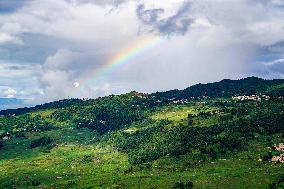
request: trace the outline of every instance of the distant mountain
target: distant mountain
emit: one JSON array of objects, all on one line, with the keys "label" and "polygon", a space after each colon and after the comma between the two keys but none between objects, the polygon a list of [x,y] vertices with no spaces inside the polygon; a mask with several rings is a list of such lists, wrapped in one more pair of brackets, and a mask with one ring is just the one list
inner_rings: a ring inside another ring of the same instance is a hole
[{"label": "distant mountain", "polygon": [[25,100],[24,99],[10,98],[0,98],[0,110],[10,109],[15,108],[20,108],[26,105],[25,102]]}]

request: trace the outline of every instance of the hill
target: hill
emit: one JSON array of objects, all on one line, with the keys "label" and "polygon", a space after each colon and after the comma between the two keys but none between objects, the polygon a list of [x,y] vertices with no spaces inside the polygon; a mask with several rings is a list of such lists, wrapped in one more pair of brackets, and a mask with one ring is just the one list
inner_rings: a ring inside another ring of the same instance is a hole
[{"label": "hill", "polygon": [[267,80],[255,77],[250,77],[242,79],[236,80],[225,79],[219,82],[204,84],[200,84],[194,85],[183,90],[174,90],[160,93],[156,93],[156,95],[164,98],[180,98],[178,99],[195,97],[208,96],[213,98],[224,97],[230,97],[236,95],[247,95],[260,94],[274,96],[284,96],[284,85],[283,87],[284,80],[282,79]]},{"label": "hill", "polygon": [[[256,94],[261,95],[268,95],[272,97],[284,96],[284,79],[267,80],[255,77],[250,77],[242,79],[236,80],[225,79],[219,82],[210,83],[206,84],[200,84],[194,85],[183,90],[177,90],[177,89],[169,91],[150,94],[150,96],[156,97],[158,99],[163,101],[167,101],[169,99],[188,99],[207,96],[213,98],[223,98],[221,97],[229,98],[233,96],[244,95],[252,95]],[[57,101],[43,104],[28,108],[24,108],[10,109],[0,111],[0,115],[9,115],[16,114],[16,115],[33,111],[47,109],[68,107],[73,105],[77,105],[84,106],[93,103],[93,99],[88,100],[78,99],[66,99]],[[23,102],[22,101],[17,102]]]},{"label": "hill", "polygon": [[121,95],[113,95],[96,99],[68,99],[36,106],[31,108],[1,111],[0,124],[0,188],[193,188],[281,188],[284,184],[284,164],[280,163],[282,155],[281,145],[284,141],[284,105],[283,92],[284,80],[265,80],[258,78],[252,77],[239,80],[223,80],[219,82],[207,84],[199,84],[183,90],[175,90],[150,94],[132,92]]}]

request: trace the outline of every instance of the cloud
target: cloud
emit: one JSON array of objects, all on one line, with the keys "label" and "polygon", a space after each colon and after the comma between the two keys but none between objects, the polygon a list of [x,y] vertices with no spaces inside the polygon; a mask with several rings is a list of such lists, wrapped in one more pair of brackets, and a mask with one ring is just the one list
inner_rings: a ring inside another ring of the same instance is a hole
[{"label": "cloud", "polygon": [[138,17],[145,23],[148,24],[152,24],[157,22],[160,14],[164,12],[164,9],[155,9],[145,10],[145,6],[143,4],[139,4],[141,5],[138,5],[137,10],[136,9]]},{"label": "cloud", "polygon": [[266,62],[265,65],[272,71],[283,75],[284,77],[284,59],[276,59],[278,60],[274,60],[271,62]]},{"label": "cloud", "polygon": [[[90,70],[100,69],[103,56],[101,52],[92,51],[88,52],[73,51],[69,49],[60,49],[55,53],[47,57],[42,67],[42,71],[39,77],[40,82],[42,86],[43,91],[42,100],[49,100],[47,101],[55,100],[59,98],[78,97],[86,97],[90,98],[96,96],[103,96],[109,94],[109,90],[107,90],[110,85],[108,82],[103,82],[98,78],[86,84],[80,85],[81,78],[84,78],[86,73],[90,72]],[[102,58],[98,60],[97,56]],[[98,63],[94,63],[97,59]]]},{"label": "cloud", "polygon": [[[0,95],[4,96],[3,91],[9,88],[15,89],[18,97],[33,99],[38,102],[42,102],[71,97],[95,97],[110,94],[118,94],[134,90],[149,92],[179,88],[184,88],[194,83],[215,81],[225,78],[238,78],[247,76],[252,74],[271,78],[278,78],[283,76],[281,60],[284,56],[283,44],[284,38],[284,10],[282,1],[276,0],[220,0],[216,1],[208,0],[177,0],[159,1],[141,0],[137,1],[121,0],[76,0],[27,0],[15,5],[19,0],[3,0],[7,11],[0,13]],[[129,60],[127,64],[121,65],[103,74],[96,70],[102,68],[117,56],[127,55],[130,49],[136,52],[134,47],[141,47],[139,40],[144,37],[151,39],[162,38],[162,42],[148,50],[141,52],[134,58]],[[14,2],[15,8],[11,8]],[[80,85],[74,85],[77,81]],[[93,75],[89,73],[98,73]]]},{"label": "cloud", "polygon": [[78,88],[80,85],[80,83],[78,82],[74,82],[73,85],[74,88]]},{"label": "cloud", "polygon": [[17,91],[15,89],[9,88],[3,92],[4,94],[4,96],[5,94],[7,98],[14,98],[17,93]]},{"label": "cloud", "polygon": [[22,45],[23,43],[19,38],[12,36],[11,35],[6,33],[1,33],[0,31],[0,46],[1,44],[12,43]]},{"label": "cloud", "polygon": [[145,9],[145,5],[143,4],[138,5],[137,10],[136,10],[138,18],[145,24],[151,26],[154,31],[156,30],[160,33],[167,34],[184,34],[187,32],[190,25],[193,21],[193,19],[190,15],[190,2],[188,1],[184,1],[182,5],[180,6],[175,14],[165,18],[160,18],[160,14],[164,13],[164,9],[160,8],[152,9]]},{"label": "cloud", "polygon": [[267,47],[267,50],[271,52],[272,53],[279,54],[283,54],[284,52],[284,41],[280,41],[272,45]]},{"label": "cloud", "polygon": [[44,98],[46,98],[46,100],[55,100],[59,97],[68,97],[68,91],[69,93],[70,89],[72,86],[70,83],[70,81],[68,73],[66,71],[56,70],[48,70],[41,76],[40,80],[44,86]]},{"label": "cloud", "polygon": [[24,98],[24,99],[37,98],[40,94],[41,89],[39,87],[38,75],[40,75],[41,71],[41,67],[42,66],[25,63],[26,64],[21,63],[21,64],[13,62],[4,62],[0,61],[0,97],[7,97],[7,94],[3,91],[7,91],[10,88],[16,90],[17,92],[17,97]]},{"label": "cloud", "polygon": [[90,3],[103,6],[112,6],[116,7],[121,4],[126,2],[129,0],[69,0],[67,1],[74,4],[86,3]]},{"label": "cloud", "polygon": [[2,12],[7,13],[15,11],[23,6],[30,1],[32,0],[1,0],[0,3],[0,13]]}]

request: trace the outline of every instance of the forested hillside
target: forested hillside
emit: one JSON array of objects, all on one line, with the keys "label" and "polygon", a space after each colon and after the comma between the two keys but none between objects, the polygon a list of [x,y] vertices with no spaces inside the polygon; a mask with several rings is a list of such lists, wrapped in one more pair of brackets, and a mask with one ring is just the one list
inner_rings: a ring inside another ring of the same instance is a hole
[{"label": "forested hillside", "polygon": [[1,111],[0,124],[0,188],[284,188],[284,153],[282,148],[284,141],[284,80],[264,80],[259,78],[251,77],[238,80],[224,80],[215,83],[195,85],[183,90],[176,90],[146,94],[136,92],[93,99],[68,99],[27,108]]},{"label": "forested hillside", "polygon": [[193,97],[208,96],[213,98],[224,97],[230,97],[236,95],[244,95],[263,94],[277,97],[278,96],[284,96],[284,91],[283,80],[279,79],[271,80],[265,80],[260,78],[254,77],[250,77],[246,78],[237,80],[233,80],[225,79],[219,82],[212,83],[206,84],[198,84],[187,88],[183,90],[174,90],[160,93],[156,93],[156,95],[161,97],[168,98],[188,98]]}]

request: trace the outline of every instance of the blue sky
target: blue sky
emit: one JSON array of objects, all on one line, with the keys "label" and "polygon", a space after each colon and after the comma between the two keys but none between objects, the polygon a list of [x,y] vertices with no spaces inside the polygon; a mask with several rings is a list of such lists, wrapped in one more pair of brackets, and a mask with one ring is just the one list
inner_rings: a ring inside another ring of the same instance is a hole
[{"label": "blue sky", "polygon": [[[239,78],[253,75],[268,78],[284,78],[284,2],[280,0],[171,0],[164,1],[152,0],[132,1],[128,0],[0,0],[0,97],[28,99],[28,103],[34,104],[71,97],[85,97],[92,98],[112,94],[118,94],[134,90],[145,92],[163,91],[175,88],[185,88],[195,83],[216,81],[226,78]],[[79,82],[90,70],[94,70],[103,65],[113,56],[145,36],[148,37],[167,36],[166,40],[161,44],[134,59],[129,63],[99,77],[94,76],[91,81],[84,85]]]}]

